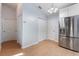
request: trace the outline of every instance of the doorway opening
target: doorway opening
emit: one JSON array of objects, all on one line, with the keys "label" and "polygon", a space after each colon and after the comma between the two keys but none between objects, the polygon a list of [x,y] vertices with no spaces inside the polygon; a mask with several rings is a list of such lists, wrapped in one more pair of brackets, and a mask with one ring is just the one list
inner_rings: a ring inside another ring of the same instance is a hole
[{"label": "doorway opening", "polygon": [[10,49],[20,49],[21,47],[20,43],[18,41],[18,36],[17,31],[18,33],[17,27],[18,29],[17,24],[17,4],[15,3],[2,3],[1,17],[1,27],[2,31],[1,34],[2,32],[1,38],[2,36],[1,45],[1,51],[8,51],[9,50],[10,52]]}]

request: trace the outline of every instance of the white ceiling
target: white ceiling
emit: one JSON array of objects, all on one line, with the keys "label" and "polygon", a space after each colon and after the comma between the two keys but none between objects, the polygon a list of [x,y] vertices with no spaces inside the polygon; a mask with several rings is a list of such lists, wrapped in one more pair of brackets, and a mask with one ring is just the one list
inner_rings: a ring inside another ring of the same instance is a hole
[{"label": "white ceiling", "polygon": [[[46,15],[49,15],[48,10],[51,8],[55,7],[60,9],[63,8],[70,6],[76,3],[33,3],[35,6],[36,7],[38,8],[38,6],[41,6],[42,9],[39,8],[41,11],[42,12]],[[15,3],[3,3],[5,4],[12,8],[15,8],[13,9],[17,8],[17,5],[19,4]]]},{"label": "white ceiling", "polygon": [[48,12],[49,9],[54,7],[59,9],[67,7],[72,5],[76,3],[37,3],[33,5],[37,6],[35,7],[41,6],[42,9],[39,8],[44,14],[49,15],[50,15]]}]

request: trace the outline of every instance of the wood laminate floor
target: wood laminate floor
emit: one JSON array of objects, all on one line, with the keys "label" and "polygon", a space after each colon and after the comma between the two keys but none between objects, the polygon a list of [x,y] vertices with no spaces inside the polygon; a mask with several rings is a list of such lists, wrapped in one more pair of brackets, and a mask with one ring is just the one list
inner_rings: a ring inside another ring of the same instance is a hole
[{"label": "wood laminate floor", "polygon": [[2,51],[0,53],[1,56],[78,56],[79,54],[78,52],[71,51],[67,49],[61,47],[60,48],[56,42],[49,40],[45,40],[41,42],[40,43],[30,47],[23,49],[21,49],[19,43],[18,45],[16,41],[12,41],[4,42],[2,45]]}]

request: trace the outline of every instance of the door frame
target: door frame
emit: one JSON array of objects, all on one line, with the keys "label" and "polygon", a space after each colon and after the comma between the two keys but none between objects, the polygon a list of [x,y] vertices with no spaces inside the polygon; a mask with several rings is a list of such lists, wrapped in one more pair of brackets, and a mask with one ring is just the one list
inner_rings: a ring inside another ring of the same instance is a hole
[{"label": "door frame", "polygon": [[2,43],[1,39],[2,41],[2,21],[1,23],[2,17],[1,16],[2,4],[0,3],[0,52],[1,50],[2,46],[1,48],[2,44],[1,43]]}]

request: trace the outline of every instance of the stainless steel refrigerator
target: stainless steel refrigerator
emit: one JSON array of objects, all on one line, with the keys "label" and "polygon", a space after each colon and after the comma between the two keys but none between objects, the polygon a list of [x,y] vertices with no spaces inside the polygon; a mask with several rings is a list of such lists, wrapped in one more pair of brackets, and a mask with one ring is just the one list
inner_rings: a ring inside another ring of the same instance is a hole
[{"label": "stainless steel refrigerator", "polygon": [[59,20],[59,46],[69,49],[76,51],[79,51],[79,16],[73,16],[69,17],[64,17]]}]

